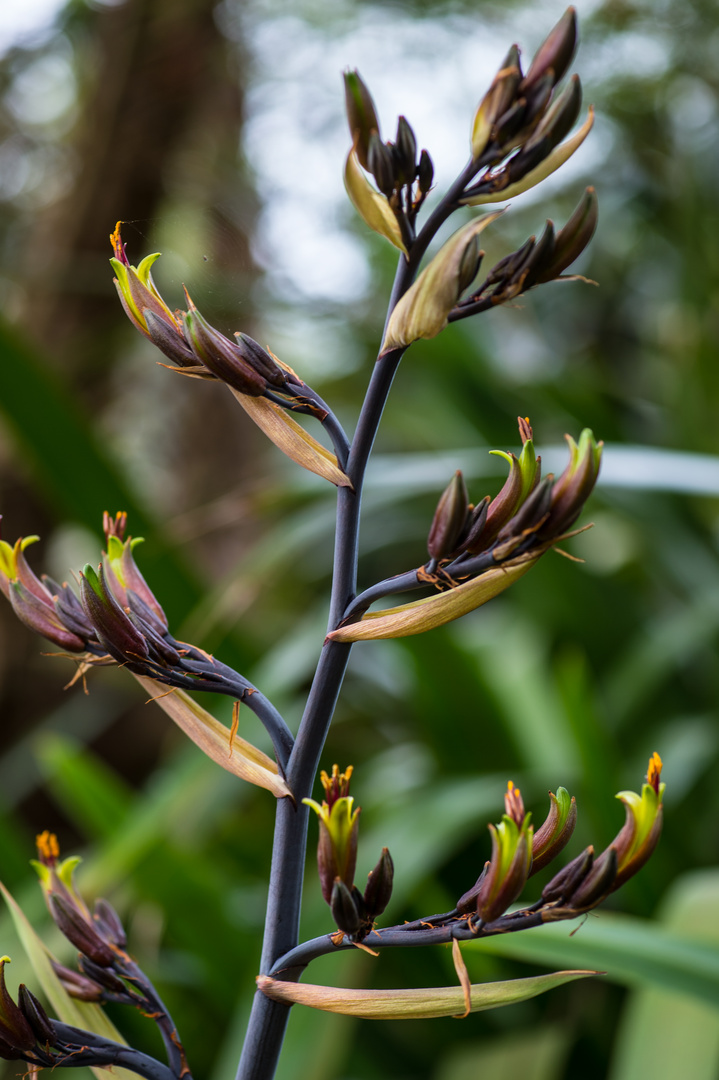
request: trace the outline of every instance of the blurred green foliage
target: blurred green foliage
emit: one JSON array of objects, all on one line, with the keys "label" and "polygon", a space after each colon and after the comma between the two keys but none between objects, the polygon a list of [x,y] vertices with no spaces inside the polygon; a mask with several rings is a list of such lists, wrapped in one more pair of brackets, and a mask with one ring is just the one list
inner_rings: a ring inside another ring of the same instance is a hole
[{"label": "blurred green foliage", "polygon": [[[697,487],[690,463],[662,490],[656,447],[717,456],[719,281],[717,200],[719,8],[701,0],[580,2],[583,43],[574,65],[599,113],[596,131],[566,182],[518,203],[487,239],[486,265],[542,227],[545,216],[565,220],[587,182],[600,194],[600,228],[580,271],[600,285],[557,284],[411,348],[390,399],[367,491],[361,574],[363,584],[418,564],[437,496],[460,464],[475,500],[502,482],[485,448],[517,449],[516,416],[531,416],[539,452],[588,425],[610,445],[644,447],[644,471],[598,487],[588,518],[597,525],[570,545],[582,566],[550,554],[510,592],[460,622],[423,637],[356,646],[323,764],[356,765],[354,792],[363,809],[358,878],[388,845],[398,870],[391,922],[447,909],[476,877],[490,849],[485,824],[498,818],[507,778],[520,784],[528,806],[541,821],[548,789],[563,783],[578,798],[579,822],[571,852],[610,841],[623,820],[614,792],[638,787],[653,749],[663,756],[667,784],[665,833],[651,863],[574,936],[562,925],[465,950],[474,981],[563,966],[600,966],[607,976],[466,1021],[375,1024],[294,1011],[280,1080],[459,1080],[480,1075],[538,1080],[637,1080],[650,1057],[654,1077],[717,1075],[719,790],[712,780],[719,758],[719,487]],[[93,48],[111,11],[74,2],[42,40],[2,59],[0,230],[4,308],[0,489],[6,538],[42,530],[57,557],[97,532],[103,509],[135,508],[133,530],[149,536],[143,568],[182,636],[240,666],[296,725],[325,628],[333,493],[263,450],[232,413],[243,443],[228,442],[215,422],[214,387],[175,384],[115,319],[106,254],[86,255],[68,296],[59,284],[58,305],[96,313],[79,346],[37,329],[32,304],[53,312],[36,288],[44,243],[62,244],[48,180],[58,159],[71,177],[82,161],[71,136],[91,98]],[[394,263],[393,254],[341,209],[340,155],[327,174],[316,149],[344,135],[339,80],[321,58],[361,64],[389,130],[394,119],[372,80],[372,59],[396,52],[395,97],[425,143],[412,107],[435,77],[430,42],[437,44],[437,96],[445,94],[444,49],[475,37],[535,47],[561,8],[413,0],[399,5],[224,1],[216,16],[245,98],[242,200],[207,175],[223,159],[209,128],[173,151],[130,249],[133,260],[166,241],[171,289],[183,274],[203,312],[254,333],[305,374],[351,426],[374,358]],[[173,1010],[198,1079],[219,1080],[234,1070],[257,971],[274,810],[271,798],[219,772],[143,707],[120,673],[94,673],[90,695],[54,700],[67,671],[28,638],[21,654],[8,619],[0,677],[8,756],[0,764],[0,876],[42,926],[43,908],[27,866],[35,828],[53,827],[86,858],[78,878],[85,895],[107,894],[128,922],[132,949]],[[312,222],[323,216],[359,267],[355,294],[300,286],[288,260],[302,256],[303,222],[267,219],[275,193],[269,178],[303,172],[292,176]],[[323,958],[310,978],[340,985],[429,985],[454,981],[448,949]],[[76,86],[60,122],[28,119],[32,65],[50,57],[64,62]],[[465,140],[472,109],[495,70],[483,67],[452,91],[465,110],[446,123],[453,138]],[[303,935],[331,930],[310,860]],[[131,1042],[156,1049],[143,1019],[112,1014]],[[1,947],[15,957],[10,977],[33,982],[3,916]],[[237,222],[250,240],[233,271]],[[114,215],[141,218],[146,212],[119,205]],[[248,738],[262,742],[253,720],[244,714]]]}]

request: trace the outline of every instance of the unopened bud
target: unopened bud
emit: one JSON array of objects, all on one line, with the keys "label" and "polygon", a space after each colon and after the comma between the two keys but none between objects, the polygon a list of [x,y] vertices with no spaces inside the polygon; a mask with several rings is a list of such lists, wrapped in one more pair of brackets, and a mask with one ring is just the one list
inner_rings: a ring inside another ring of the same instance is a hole
[{"label": "unopened bud", "polygon": [[555,796],[550,790],[550,811],[544,823],[534,834],[532,848],[532,865],[531,874],[538,872],[556,857],[567,844],[573,833],[577,818],[576,799],[570,796],[565,788],[559,787]]},{"label": "unopened bud", "polygon": [[110,943],[122,949],[126,947],[127,942],[125,930],[117,913],[109,902],[101,897],[95,901],[94,910],[94,920],[102,936]]},{"label": "unopened bud", "polygon": [[394,151],[397,168],[397,180],[399,185],[411,184],[415,178],[417,146],[416,139],[412,128],[404,116],[399,116]]},{"label": "unopened bud", "polygon": [[385,847],[374,869],[370,872],[364,894],[364,903],[368,917],[373,920],[385,910],[390,900],[393,887],[394,865],[388,849]]},{"label": "unopened bud", "polygon": [[115,959],[115,954],[80,910],[61,894],[51,893],[48,899],[48,904],[52,917],[62,934],[82,953],[102,967],[110,967]]},{"label": "unopened bud", "polygon": [[570,6],[537,51],[521,86],[522,91],[531,86],[550,69],[555,83],[559,82],[571,63],[577,43],[577,22],[575,8]]},{"label": "unopened bud", "polygon": [[595,860],[591,870],[574,892],[566,894],[566,904],[578,912],[589,909],[595,906],[611,892],[616,879],[618,863],[616,850],[610,846]]},{"label": "unopened bud", "polygon": [[395,159],[389,147],[382,142],[378,134],[374,132],[370,136],[367,155],[368,169],[373,175],[380,191],[388,197],[392,194],[396,186]]},{"label": "unopened bud", "polygon": [[537,271],[536,284],[555,279],[580,255],[591,239],[595,231],[598,217],[598,204],[595,189],[589,186],[585,191],[579,204],[565,225],[556,235],[553,256]]},{"label": "unopened bud", "polygon": [[419,187],[422,194],[426,194],[431,188],[434,175],[434,167],[429,153],[424,149],[421,152],[417,171]]},{"label": "unopened bud", "polygon": [[349,889],[343,881],[338,877],[333,884],[330,900],[330,907],[333,919],[338,928],[348,935],[353,935],[360,929],[361,919],[353,895],[353,891]]},{"label": "unopened bud", "polygon": [[188,296],[189,310],[183,314],[185,336],[197,360],[206,366],[209,371],[239,393],[254,397],[262,396],[266,388],[266,380],[253,369],[243,358],[239,348],[206,322]]},{"label": "unopened bud", "polygon": [[518,46],[513,45],[510,49],[494,79],[492,85],[480,104],[474,117],[471,138],[472,157],[476,160],[480,158],[494,133],[493,129],[500,118],[504,117],[514,102],[521,75]]},{"label": "unopened bud", "polygon": [[24,984],[20,984],[18,990],[18,1006],[27,1020],[38,1042],[43,1045],[53,1045],[56,1040],[55,1032],[45,1011],[38,999],[30,992]]},{"label": "unopened bud", "polygon": [[462,472],[458,470],[443,493],[438,503],[428,537],[427,546],[431,559],[441,559],[450,554],[457,546],[465,525],[468,507],[468,495]]},{"label": "unopened bud", "polygon": [[471,285],[476,278],[483,255],[483,253],[480,249],[479,238],[475,235],[467,245],[463,253],[459,269],[458,286],[460,294]]},{"label": "unopened bud", "polygon": [[373,132],[379,134],[379,123],[372,97],[366,85],[356,70],[344,73],[346,109],[350,132],[355,146],[356,153],[362,167],[369,170],[368,160],[369,140]]},{"label": "unopened bud", "polygon": [[[37,1039],[30,1024],[19,1007],[12,999],[6,987],[4,971],[5,964],[10,962],[10,957],[0,957],[0,1039],[11,1050],[29,1051],[36,1045]],[[17,1057],[15,1053],[10,1059]]]},{"label": "unopened bud", "polygon": [[242,357],[255,371],[272,385],[278,387],[284,386],[286,382],[286,374],[272,356],[247,334],[238,332],[234,334]]},{"label": "unopened bud", "polygon": [[590,845],[578,856],[558,872],[545,887],[542,892],[542,899],[549,903],[559,900],[563,900],[572,895],[587,876],[592,868],[594,861],[594,848]]},{"label": "unopened bud", "polygon": [[582,91],[579,77],[575,75],[554,102],[541,119],[535,131],[524,147],[524,151],[528,152],[541,140],[546,139],[549,151],[558,145],[573,126],[579,114],[582,100]]}]

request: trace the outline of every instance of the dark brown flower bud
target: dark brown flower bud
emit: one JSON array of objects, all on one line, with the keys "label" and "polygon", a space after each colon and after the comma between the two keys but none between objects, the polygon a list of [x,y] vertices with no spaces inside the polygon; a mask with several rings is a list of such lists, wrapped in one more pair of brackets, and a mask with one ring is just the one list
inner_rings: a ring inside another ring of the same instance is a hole
[{"label": "dark brown flower bud", "polygon": [[468,507],[468,495],[462,472],[458,470],[441,496],[436,509],[427,542],[428,551],[432,559],[440,559],[450,554],[457,546],[465,526]]},{"label": "dark brown flower bud", "polygon": [[115,954],[108,944],[104,941],[95,928],[84,916],[82,912],[64,896],[58,893],[51,893],[48,898],[48,905],[53,919],[63,935],[82,953],[102,967],[110,967],[115,959]]},{"label": "dark brown flower bud", "polygon": [[410,184],[414,181],[416,171],[416,163],[417,145],[415,136],[412,128],[404,116],[399,116],[394,152],[397,169],[397,181],[399,185]]},{"label": "dark brown flower bud", "polygon": [[333,885],[330,900],[331,913],[337,927],[346,934],[353,935],[360,929],[361,919],[351,890],[345,884],[338,876]]},{"label": "dark brown flower bud", "polygon": [[18,1006],[27,1020],[39,1043],[45,1045],[52,1046],[56,1041],[55,1032],[45,1011],[38,999],[30,992],[24,984],[20,984],[18,990]]},{"label": "dark brown flower bud", "polygon": [[594,848],[590,845],[578,856],[559,871],[542,890],[542,899],[549,903],[559,900],[566,900],[579,886],[591,871],[594,861]]},{"label": "dark brown flower bud", "polygon": [[394,865],[388,849],[384,846],[379,860],[374,869],[370,872],[364,894],[364,903],[368,917],[373,920],[385,910],[390,900],[393,887]]},{"label": "dark brown flower bud", "polygon": [[536,284],[555,279],[580,255],[591,239],[596,228],[598,216],[598,204],[595,189],[589,186],[585,192],[577,207],[565,225],[556,235],[553,255],[539,270],[536,279]]},{"label": "dark brown flower bud", "polygon": [[368,159],[369,141],[373,132],[379,134],[379,123],[371,94],[356,70],[344,72],[346,111],[351,135],[360,164],[369,171]]},{"label": "dark brown flower bud", "polygon": [[273,357],[247,334],[236,332],[234,336],[237,342],[237,346],[243,359],[261,376],[274,386],[281,387],[286,384],[286,374]]},{"label": "dark brown flower bud", "polygon": [[434,175],[434,167],[429,153],[424,149],[421,152],[417,171],[419,187],[422,194],[426,194],[431,188]]},{"label": "dark brown flower bud", "polygon": [[242,394],[255,397],[262,396],[266,389],[266,380],[247,363],[237,346],[213,328],[206,322],[188,296],[189,310],[183,315],[185,336],[198,362],[205,365],[208,370],[232,388]]},{"label": "dark brown flower bud", "polygon": [[389,147],[383,143],[377,133],[373,132],[370,136],[367,155],[368,169],[373,175],[380,191],[388,198],[393,192],[396,185],[396,172],[395,159]]},{"label": "dark brown flower bud", "polygon": [[101,897],[95,901],[94,910],[94,920],[101,934],[106,940],[122,949],[126,947],[127,942],[125,930],[118,915],[110,903]]},{"label": "dark brown flower bud", "polygon": [[549,69],[552,73],[555,85],[559,82],[570,65],[577,43],[577,22],[575,8],[570,6],[537,51],[521,86],[522,91],[536,83]]},{"label": "dark brown flower bud", "polygon": [[183,337],[174,326],[170,326],[166,320],[160,317],[149,308],[145,308],[142,313],[146,324],[149,336],[155,346],[174,364],[180,367],[190,367],[197,365],[197,360]]}]

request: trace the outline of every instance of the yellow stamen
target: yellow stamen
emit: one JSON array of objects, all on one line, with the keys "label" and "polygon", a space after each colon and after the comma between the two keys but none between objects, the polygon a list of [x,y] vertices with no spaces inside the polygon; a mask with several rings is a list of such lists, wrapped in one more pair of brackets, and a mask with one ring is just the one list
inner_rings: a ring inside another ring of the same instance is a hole
[{"label": "yellow stamen", "polygon": [[37,849],[41,859],[51,860],[55,861],[60,855],[59,846],[56,835],[46,830],[40,834],[36,838]]},{"label": "yellow stamen", "polygon": [[652,786],[654,790],[658,792],[662,767],[662,761],[658,753],[655,751],[650,758],[646,778],[647,783]]}]

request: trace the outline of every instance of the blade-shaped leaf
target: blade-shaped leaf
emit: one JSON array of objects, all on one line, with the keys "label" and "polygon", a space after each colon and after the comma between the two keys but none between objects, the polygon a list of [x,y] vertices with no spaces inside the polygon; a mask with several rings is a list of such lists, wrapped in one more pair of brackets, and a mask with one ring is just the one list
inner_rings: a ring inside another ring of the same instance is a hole
[{"label": "blade-shaped leaf", "polygon": [[135,675],[136,679],[157,703],[206,755],[227,771],[249,782],[272,792],[277,798],[292,797],[292,793],[279,772],[278,765],[266,754],[239,736],[235,735],[187,694],[178,689],[168,692],[165,685],[151,678]]},{"label": "blade-shaped leaf", "polygon": [[603,912],[599,917],[585,922],[558,923],[524,931],[520,934],[502,935],[468,943],[465,947],[537,963],[576,963],[601,968],[611,980],[624,984],[652,986],[694,995],[719,1007],[719,946],[680,935],[647,920]]},{"label": "blade-shaped leaf", "polygon": [[[340,988],[282,981],[261,974],[257,979],[258,988],[270,998],[288,1004],[303,1004],[316,1009],[370,1019],[423,1019],[456,1015],[465,1011],[465,993],[462,987],[437,987],[410,989],[369,990]],[[598,974],[589,970],[567,970],[529,978],[469,985],[470,1011],[476,1012],[524,1001],[570,981]]]},{"label": "blade-shaped leaf", "polygon": [[358,622],[339,627],[327,635],[330,640],[346,642],[410,636],[435,628],[460,617],[487,602],[507,588],[527,572],[537,560],[538,556],[522,562],[516,562],[493,569],[453,589],[403,605],[376,612],[367,612]]},{"label": "blade-shaped leaf", "polygon": [[238,402],[249,416],[273,443],[292,460],[306,469],[328,480],[338,486],[352,486],[350,480],[340,468],[335,454],[328,450],[304,430],[301,425],[280,406],[264,398],[252,397],[240,393],[229,387]]},{"label": "blade-shaped leaf", "polygon": [[[73,999],[65,990],[52,967],[52,956],[38,936],[17,903],[1,881],[0,889],[10,912],[16,931],[41,986],[57,1019],[65,1023],[125,1045],[125,1041],[99,1005]],[[137,1075],[129,1070],[113,1066],[110,1075],[121,1080],[130,1080]],[[101,1068],[92,1068],[99,1080],[107,1080],[108,1070]]]}]

